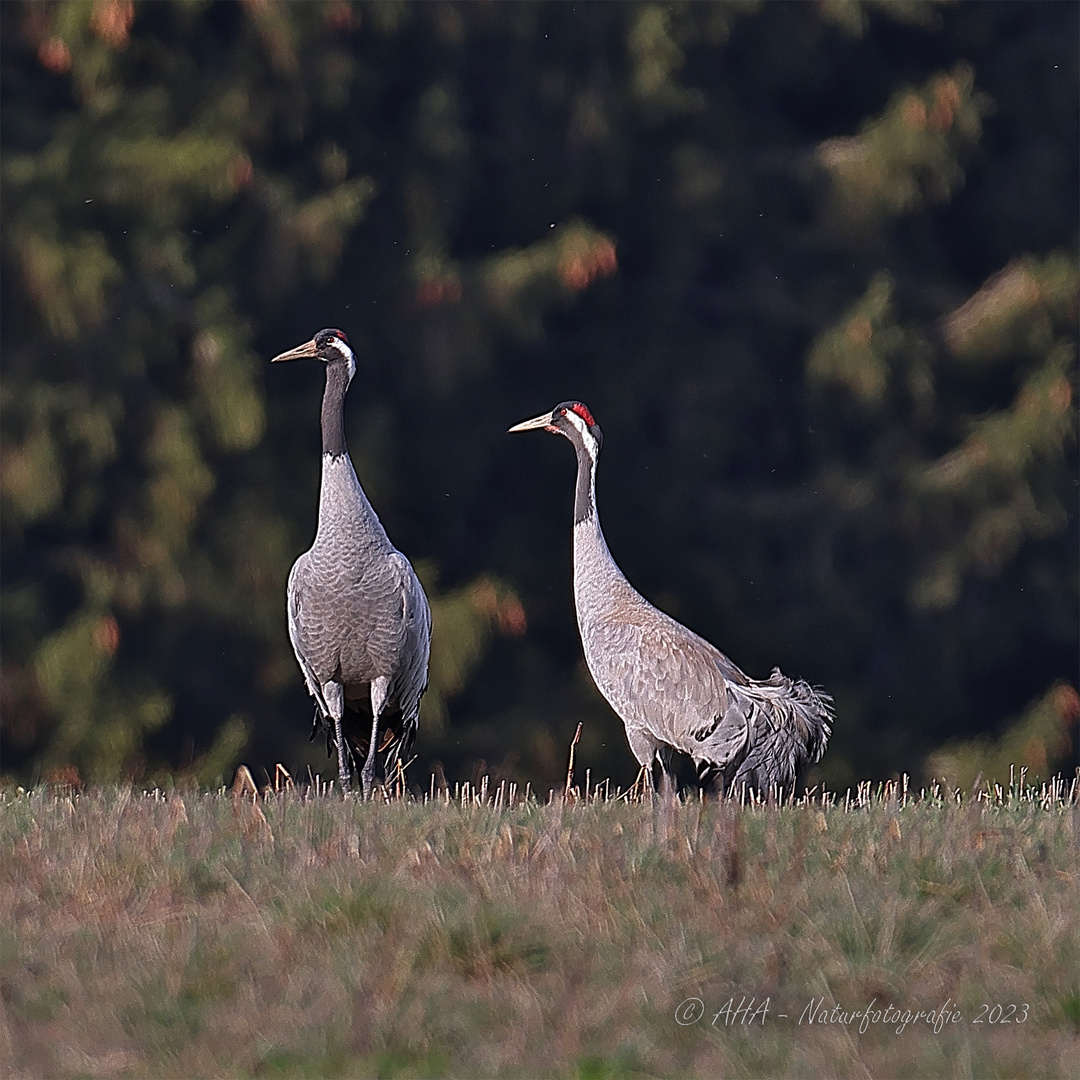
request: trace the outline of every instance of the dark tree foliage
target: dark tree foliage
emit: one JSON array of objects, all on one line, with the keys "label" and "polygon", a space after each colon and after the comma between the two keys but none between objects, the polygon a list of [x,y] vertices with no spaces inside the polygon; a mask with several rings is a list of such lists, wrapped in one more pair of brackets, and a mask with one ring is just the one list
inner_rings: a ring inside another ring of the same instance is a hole
[{"label": "dark tree foliage", "polygon": [[570,589],[571,458],[555,440],[509,439],[506,426],[570,396],[590,403],[606,433],[597,496],[612,553],[642,592],[761,677],[774,665],[827,687],[837,698],[837,734],[815,778],[832,786],[922,767],[964,782],[1015,763],[1045,776],[1075,747],[1078,622],[1077,435],[1078,33],[1076,4],[845,0],[810,3],[146,3],[63,0],[0,4],[2,79],[2,587],[0,609],[4,773],[26,779],[75,771],[85,779],[183,774],[210,782],[236,763],[323,768],[322,748],[305,744],[311,711],[284,632],[284,578],[315,530],[322,373],[311,364],[271,370],[265,360],[328,325],[345,328],[361,357],[346,419],[356,468],[393,539],[415,562],[432,598],[436,632],[413,783],[483,771],[542,784],[557,782],[576,723],[585,723],[577,768],[625,782],[634,774],[619,723],[591,686],[577,644]]}]

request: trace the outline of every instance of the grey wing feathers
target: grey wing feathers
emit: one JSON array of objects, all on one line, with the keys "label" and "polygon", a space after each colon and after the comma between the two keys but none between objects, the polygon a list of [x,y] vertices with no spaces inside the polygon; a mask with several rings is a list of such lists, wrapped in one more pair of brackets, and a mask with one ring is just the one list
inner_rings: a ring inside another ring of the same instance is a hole
[{"label": "grey wing feathers", "polygon": [[411,565],[403,554],[395,550],[390,557],[397,576],[397,587],[400,603],[401,646],[398,661],[396,691],[403,716],[411,720],[418,714],[421,697],[427,688],[427,674],[431,633],[431,614],[425,593]]},{"label": "grey wing feathers", "polygon": [[417,732],[420,701],[426,689],[431,629],[431,615],[426,596],[408,560],[394,549],[387,560],[394,578],[394,621],[398,632],[394,679],[390,688],[390,696],[395,700],[399,721],[390,723],[397,734],[386,746],[385,771],[388,777],[392,775],[398,762],[404,766]]},{"label": "grey wing feathers", "polygon": [[722,775],[727,790],[744,785],[764,794],[774,788],[790,789],[806,765],[820,759],[829,736],[832,716],[831,697],[801,681],[795,682],[776,670],[765,682],[750,679],[718,649],[662,612],[650,608],[644,616],[597,620],[588,627],[586,657],[602,657],[602,663],[588,662],[597,685],[627,726],[632,744],[671,747],[694,758],[700,771]]},{"label": "grey wing feathers", "polygon": [[329,715],[321,688],[328,679],[340,679],[347,687],[367,684],[374,678],[385,675],[391,679],[390,696],[397,698],[404,718],[414,721],[426,684],[431,628],[431,617],[425,594],[407,558],[393,549],[385,559],[373,564],[351,585],[330,591],[319,587],[319,576],[308,552],[298,558],[291,571],[287,590],[289,635],[308,688],[324,716]]},{"label": "grey wing feathers", "polygon": [[311,577],[308,562],[308,552],[298,558],[291,569],[287,585],[287,616],[289,637],[308,689],[322,715],[329,715],[321,688],[321,682],[309,658],[315,653],[315,642],[306,639],[301,609],[305,606],[305,597],[311,586]]},{"label": "grey wing feathers", "polygon": [[[717,718],[726,715],[730,687],[724,671],[725,665],[746,679],[719,651],[667,616],[631,621],[619,619],[596,624],[591,629],[592,647],[598,647],[604,663],[590,666],[599,687],[628,726],[685,753],[692,753],[700,741],[699,735],[717,728]],[[724,730],[728,738],[738,742],[737,730]]]}]

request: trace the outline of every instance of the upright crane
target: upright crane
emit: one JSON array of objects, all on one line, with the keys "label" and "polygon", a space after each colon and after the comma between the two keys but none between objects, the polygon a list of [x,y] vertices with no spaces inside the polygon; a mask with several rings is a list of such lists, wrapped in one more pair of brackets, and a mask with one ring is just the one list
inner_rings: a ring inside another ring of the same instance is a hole
[{"label": "upright crane", "polygon": [[341,787],[347,794],[352,788],[351,744],[364,758],[361,776],[364,798],[371,796],[377,753],[386,750],[386,774],[407,755],[416,734],[420,701],[427,685],[431,619],[426,595],[408,560],[392,544],[358,480],[346,446],[343,415],[344,397],[356,370],[355,355],[341,329],[323,329],[310,341],[273,358],[273,362],[317,358],[327,365],[322,410],[322,464],[318,525],[313,546],[294,563],[286,586],[289,637],[316,708],[315,723],[336,747]]},{"label": "upright crane", "polygon": [[624,723],[631,751],[644,769],[658,759],[665,784],[673,783],[672,758],[676,750],[693,758],[702,782],[720,780],[725,792],[752,791],[761,795],[792,791],[806,765],[821,759],[831,730],[832,698],[803,681],[793,681],[775,669],[767,681],[752,680],[714,646],[650,604],[631,586],[611,556],[602,532],[595,504],[595,472],[603,438],[590,410],[579,401],[567,401],[545,414],[510,427],[511,432],[539,429],[566,437],[576,449],[577,471],[573,532],[573,581],[578,627],[588,668],[598,688]]}]

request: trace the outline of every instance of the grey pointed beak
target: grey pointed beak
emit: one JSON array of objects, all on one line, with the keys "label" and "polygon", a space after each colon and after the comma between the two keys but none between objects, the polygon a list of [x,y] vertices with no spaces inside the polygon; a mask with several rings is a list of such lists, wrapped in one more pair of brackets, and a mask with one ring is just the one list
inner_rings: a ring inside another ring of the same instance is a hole
[{"label": "grey pointed beak", "polygon": [[317,350],[314,339],[285,352],[279,354],[272,358],[271,362],[279,362],[310,358],[318,358]]},{"label": "grey pointed beak", "polygon": [[549,412],[531,419],[524,421],[513,426],[508,429],[509,433],[519,432],[528,430],[541,429],[555,430],[553,423],[553,413]]}]

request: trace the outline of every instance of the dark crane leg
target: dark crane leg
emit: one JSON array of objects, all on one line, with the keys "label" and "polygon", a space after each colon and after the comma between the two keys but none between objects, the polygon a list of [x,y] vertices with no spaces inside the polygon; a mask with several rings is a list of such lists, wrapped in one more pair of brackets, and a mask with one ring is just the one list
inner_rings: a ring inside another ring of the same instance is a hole
[{"label": "dark crane leg", "polygon": [[672,763],[673,754],[671,748],[667,746],[661,746],[657,749],[655,761],[659,768],[659,785],[657,790],[661,801],[674,801],[677,797],[677,785]]},{"label": "dark crane leg", "polygon": [[351,793],[351,770],[349,762],[349,753],[343,730],[344,691],[342,685],[334,680],[323,685],[323,693],[334,727],[334,735],[337,751],[339,767],[339,780],[344,794]]},{"label": "dark crane leg", "polygon": [[389,677],[381,676],[370,683],[370,692],[373,716],[371,736],[367,756],[361,772],[364,799],[368,799],[371,795],[378,744],[378,728],[379,718],[385,705],[389,688]]}]

